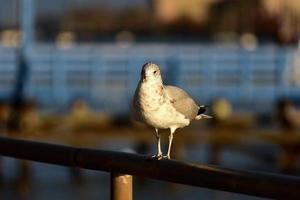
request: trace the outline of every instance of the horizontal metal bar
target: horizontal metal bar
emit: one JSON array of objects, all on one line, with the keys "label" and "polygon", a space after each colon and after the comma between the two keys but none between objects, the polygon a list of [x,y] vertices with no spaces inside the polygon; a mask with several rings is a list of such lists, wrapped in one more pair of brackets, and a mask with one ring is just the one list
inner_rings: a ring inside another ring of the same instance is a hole
[{"label": "horizontal metal bar", "polygon": [[78,167],[88,169],[98,170],[116,173],[128,174],[177,183],[214,189],[245,194],[257,196],[273,198],[296,199],[300,197],[300,177],[289,176],[258,172],[226,169],[213,166],[195,164],[182,162],[171,160],[155,160],[145,156],[135,154],[80,148],[70,147],[59,145],[20,140],[0,137],[0,155],[41,162],[56,164],[60,165]]}]

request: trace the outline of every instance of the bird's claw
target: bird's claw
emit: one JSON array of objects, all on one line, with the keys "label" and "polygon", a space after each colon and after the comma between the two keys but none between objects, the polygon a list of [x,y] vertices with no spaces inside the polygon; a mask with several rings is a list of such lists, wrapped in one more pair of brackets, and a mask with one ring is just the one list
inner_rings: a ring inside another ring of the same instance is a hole
[{"label": "bird's claw", "polygon": [[162,157],[165,159],[170,159],[170,156],[168,155]]},{"label": "bird's claw", "polygon": [[155,159],[160,160],[165,157],[161,154],[155,154],[157,155],[153,155],[151,158]]}]

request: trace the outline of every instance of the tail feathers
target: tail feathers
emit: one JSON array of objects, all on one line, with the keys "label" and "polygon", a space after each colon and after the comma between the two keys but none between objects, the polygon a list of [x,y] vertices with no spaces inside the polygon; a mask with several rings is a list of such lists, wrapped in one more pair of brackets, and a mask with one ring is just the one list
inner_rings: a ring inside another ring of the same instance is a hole
[{"label": "tail feathers", "polygon": [[204,105],[201,105],[199,108],[197,115],[198,115],[202,114],[206,112],[208,106]]},{"label": "tail feathers", "polygon": [[205,119],[209,119],[213,117],[205,114],[201,114],[199,116],[198,114],[195,118],[196,120]]},{"label": "tail feathers", "polygon": [[204,119],[208,119],[213,117],[205,114],[204,114],[206,111],[208,106],[204,105],[201,105],[199,108],[198,113],[195,119],[198,120],[203,118]]}]

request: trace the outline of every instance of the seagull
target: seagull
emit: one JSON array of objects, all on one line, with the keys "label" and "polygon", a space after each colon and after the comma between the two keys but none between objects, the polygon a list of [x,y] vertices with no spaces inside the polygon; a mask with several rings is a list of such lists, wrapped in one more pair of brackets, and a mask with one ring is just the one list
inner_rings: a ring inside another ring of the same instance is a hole
[{"label": "seagull", "polygon": [[[174,134],[177,128],[182,128],[189,125],[191,121],[195,119],[198,120],[204,118],[211,118],[211,116],[204,114],[206,110],[207,106],[203,105],[199,106],[185,91],[177,87],[168,85],[164,85],[161,76],[160,68],[155,64],[150,62],[143,65],[141,73],[141,77],[135,92],[133,100],[133,115],[135,119],[155,128],[155,134],[157,141],[157,154],[151,157],[159,159],[165,158],[170,159],[171,147]],[[170,129],[168,150],[166,156],[163,156],[161,149],[159,129]]]}]

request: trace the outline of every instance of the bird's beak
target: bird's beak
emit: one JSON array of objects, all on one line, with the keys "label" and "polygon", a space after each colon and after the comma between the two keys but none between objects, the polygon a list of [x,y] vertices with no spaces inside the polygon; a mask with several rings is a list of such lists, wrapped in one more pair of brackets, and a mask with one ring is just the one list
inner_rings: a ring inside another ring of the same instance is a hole
[{"label": "bird's beak", "polygon": [[146,79],[146,74],[144,73],[142,77],[143,81],[147,80]]}]

